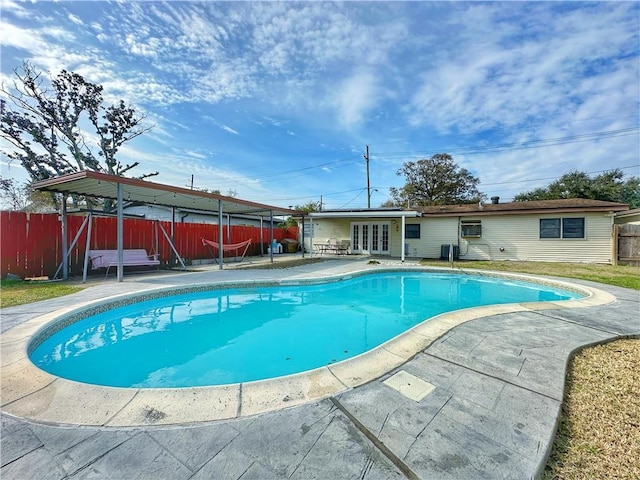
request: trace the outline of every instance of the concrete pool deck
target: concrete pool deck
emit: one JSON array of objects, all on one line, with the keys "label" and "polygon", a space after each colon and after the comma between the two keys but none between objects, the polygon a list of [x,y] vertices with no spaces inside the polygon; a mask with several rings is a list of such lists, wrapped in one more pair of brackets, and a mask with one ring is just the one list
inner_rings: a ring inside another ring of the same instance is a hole
[{"label": "concrete pool deck", "polygon": [[112,278],[69,296],[2,310],[2,478],[400,478],[531,478],[543,467],[562,402],[566,362],[577,347],[640,333],[639,292],[570,279],[566,282],[595,289],[596,295],[580,301],[493,307],[463,311],[443,316],[434,331],[419,330],[373,354],[366,365],[327,368],[320,380],[307,377],[301,382],[290,376],[267,387],[249,384],[228,391],[186,392],[164,391],[159,397],[146,391],[106,396],[109,389],[93,387],[95,395],[56,380],[28,370],[19,354],[38,321],[63,308],[126,293],[190,283],[229,281],[319,278],[370,268],[365,261],[341,259],[282,270],[230,270],[125,276],[125,282],[118,283]]}]

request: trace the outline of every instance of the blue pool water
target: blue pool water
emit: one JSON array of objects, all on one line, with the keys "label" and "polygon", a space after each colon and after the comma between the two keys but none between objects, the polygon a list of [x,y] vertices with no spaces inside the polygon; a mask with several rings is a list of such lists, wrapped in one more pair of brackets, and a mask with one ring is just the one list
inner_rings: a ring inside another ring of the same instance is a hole
[{"label": "blue pool water", "polygon": [[31,353],[30,358],[37,366],[57,376],[86,383],[124,387],[181,387],[216,385],[259,380],[305,371],[343,360],[370,350],[427,319],[444,312],[475,306],[521,302],[553,301],[580,298],[579,294],[541,285],[487,277],[440,273],[410,272],[388,272],[367,275],[325,284],[215,290],[164,297],[117,308],[86,318],[63,329],[46,339]]}]

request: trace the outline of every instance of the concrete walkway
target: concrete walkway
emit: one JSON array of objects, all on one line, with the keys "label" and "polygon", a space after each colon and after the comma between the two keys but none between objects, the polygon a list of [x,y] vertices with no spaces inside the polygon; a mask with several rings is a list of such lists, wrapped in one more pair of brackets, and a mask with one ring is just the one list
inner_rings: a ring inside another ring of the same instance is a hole
[{"label": "concrete walkway", "polygon": [[[603,290],[615,296],[613,303],[582,308],[558,308],[557,304],[543,310],[526,310],[477,318],[451,329],[404,364],[376,380],[328,398],[269,413],[221,421],[168,426],[101,427],[35,423],[3,413],[1,427],[1,479],[115,478],[120,479],[285,479],[384,479],[403,478],[470,479],[495,478],[526,479],[535,477],[543,467],[553,438],[562,400],[566,365],[572,351],[583,346],[640,333],[640,292],[571,279],[573,283]],[[189,283],[248,279],[259,280],[299,277],[310,278],[345,272],[364,262],[329,261],[285,270],[230,270],[183,274],[165,273],[126,277],[122,284],[110,279],[70,296],[2,310],[2,333],[31,319],[76,302],[182,282]]]}]

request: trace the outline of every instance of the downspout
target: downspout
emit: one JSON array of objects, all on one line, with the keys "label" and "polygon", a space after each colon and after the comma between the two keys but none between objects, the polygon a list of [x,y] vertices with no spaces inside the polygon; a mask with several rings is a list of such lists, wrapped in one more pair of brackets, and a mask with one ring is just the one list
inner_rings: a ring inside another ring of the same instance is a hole
[{"label": "downspout", "polygon": [[468,254],[469,246],[469,242],[465,240],[466,247],[466,251],[462,254],[461,246],[462,240],[463,240],[461,236],[461,216],[458,216],[457,229],[457,233],[459,249],[459,257],[462,257],[467,255]]},{"label": "downspout", "polygon": [[405,215],[401,215],[401,262],[405,262],[405,229],[406,217]]},{"label": "downspout", "polygon": [[305,224],[304,222],[305,218],[303,213],[302,217],[301,226],[302,230],[301,231],[301,244],[302,258],[305,258],[305,233],[304,228]]}]

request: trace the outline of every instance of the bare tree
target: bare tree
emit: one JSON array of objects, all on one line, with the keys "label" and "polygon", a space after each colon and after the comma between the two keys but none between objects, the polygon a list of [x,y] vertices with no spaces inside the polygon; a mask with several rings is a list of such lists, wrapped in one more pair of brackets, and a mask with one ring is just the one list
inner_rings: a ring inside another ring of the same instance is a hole
[{"label": "bare tree", "polygon": [[21,185],[16,180],[4,178],[0,176],[0,200],[2,200],[2,208],[14,211],[22,211],[34,213],[43,212],[49,212],[56,209],[57,206],[54,200],[54,194],[49,192],[42,192],[34,191],[27,182]]},{"label": "bare tree", "polygon": [[[63,70],[55,77],[46,79],[27,61],[15,72],[16,78],[10,88],[3,84],[0,90],[6,98],[0,101],[0,135],[11,147],[4,152],[10,160],[19,161],[29,174],[31,182],[83,170],[90,170],[123,176],[140,163],[123,164],[117,160],[118,149],[125,143],[149,131],[151,127],[143,126],[145,115],[138,115],[121,100],[114,105],[104,106],[103,86],[86,81],[81,75]],[[91,135],[87,130],[93,127],[97,140],[90,141]],[[159,174],[155,172],[135,177],[142,179]]]}]

